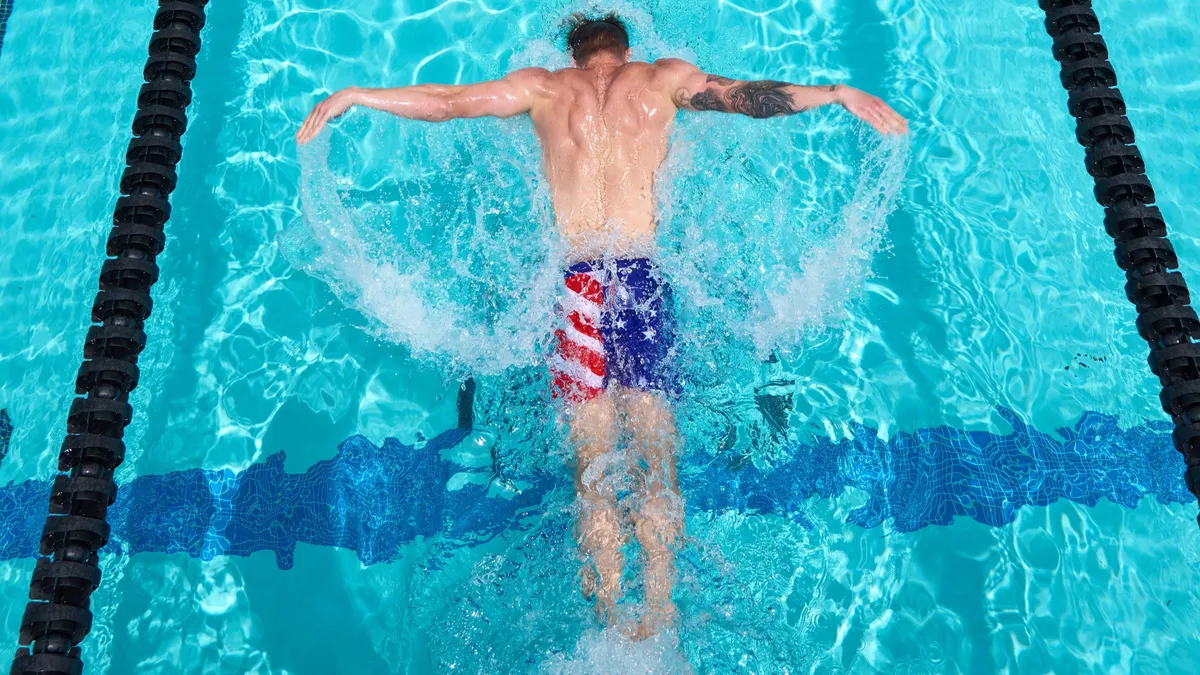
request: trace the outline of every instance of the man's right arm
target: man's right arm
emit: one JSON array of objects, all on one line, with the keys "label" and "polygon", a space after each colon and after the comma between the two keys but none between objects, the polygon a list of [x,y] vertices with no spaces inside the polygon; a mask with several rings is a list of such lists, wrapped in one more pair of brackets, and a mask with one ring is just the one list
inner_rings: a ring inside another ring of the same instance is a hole
[{"label": "man's right arm", "polygon": [[440,122],[453,119],[489,116],[504,118],[528,112],[544,90],[546,70],[531,68],[516,71],[501,79],[466,85],[442,85],[428,84],[382,89],[352,87],[336,92],[316,105],[297,132],[297,142],[304,143],[316,136],[327,123],[345,113],[350,107],[357,105],[387,112],[405,118],[434,122]]},{"label": "man's right arm", "polygon": [[805,86],[770,80],[738,80],[705,73],[693,65],[677,59],[666,59],[655,64],[664,69],[673,89],[673,99],[679,108],[692,111],[711,111],[741,114],[756,118],[763,118],[795,114],[830,104],[838,104],[882,133],[907,133],[907,122],[882,100],[849,86],[837,84],[817,86]]}]

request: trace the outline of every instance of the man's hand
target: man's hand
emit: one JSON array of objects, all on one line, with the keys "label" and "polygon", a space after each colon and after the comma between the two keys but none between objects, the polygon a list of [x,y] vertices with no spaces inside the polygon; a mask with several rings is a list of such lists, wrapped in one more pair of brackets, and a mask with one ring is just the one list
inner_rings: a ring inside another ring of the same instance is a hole
[{"label": "man's hand", "polygon": [[301,126],[296,135],[297,142],[302,144],[308,142],[318,134],[330,120],[335,119],[343,114],[354,104],[355,88],[351,87],[337,92],[324,99],[314,107]]},{"label": "man's hand", "polygon": [[907,121],[897,113],[881,99],[857,89],[843,85],[838,85],[834,91],[838,101],[846,110],[859,119],[869,124],[882,134],[900,134],[907,133],[908,127]]}]

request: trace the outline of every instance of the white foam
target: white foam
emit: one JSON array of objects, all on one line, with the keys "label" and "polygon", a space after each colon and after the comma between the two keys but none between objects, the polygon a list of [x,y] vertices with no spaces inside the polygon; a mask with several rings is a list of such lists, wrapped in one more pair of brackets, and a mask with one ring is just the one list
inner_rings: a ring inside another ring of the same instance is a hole
[{"label": "white foam", "polygon": [[[812,334],[837,325],[871,276],[873,259],[885,248],[886,219],[894,209],[907,162],[908,138],[883,138],[867,130],[854,135],[855,123],[838,110],[823,110],[808,120],[758,121],[699,115],[682,121],[659,177],[662,263],[676,289],[685,326],[684,340],[708,350],[729,347],[761,360],[773,351],[797,345]],[[856,169],[844,158],[863,155]]]},{"label": "white foam", "polygon": [[572,655],[561,654],[553,656],[541,664],[539,671],[548,675],[609,675],[615,673],[626,675],[676,675],[691,674],[693,670],[678,649],[678,639],[670,633],[659,634],[638,642],[632,641],[615,627],[604,630],[587,630],[581,636]]},{"label": "white foam", "polygon": [[871,263],[883,247],[887,218],[894,209],[907,162],[909,145],[907,138],[891,137],[871,144],[859,168],[857,185],[852,199],[841,211],[839,226],[832,235],[799,256],[801,270],[798,274],[782,269],[776,284],[767,288],[752,320],[751,330],[759,356],[764,357],[775,349],[792,344],[815,329],[823,328],[845,314],[846,305],[860,293],[872,273]]},{"label": "white foam", "polygon": [[[402,186],[388,203],[354,204],[354,180],[337,176],[330,170],[331,134],[327,131],[300,149],[303,219],[282,232],[279,244],[292,264],[327,283],[343,303],[360,311],[368,320],[368,329],[381,338],[407,346],[417,356],[475,372],[490,373],[539,361],[553,316],[553,304],[560,284],[557,245],[548,216],[516,206],[511,193],[525,187],[511,185],[511,173],[536,172],[536,165],[508,148],[480,148],[477,154],[493,157],[475,167],[476,176],[460,174],[460,164],[472,154],[457,151],[456,140],[478,147],[478,138],[448,130],[428,134],[435,142],[422,143],[407,137],[400,146],[433,150],[433,157],[414,157],[412,163],[398,161],[396,171],[375,184]],[[411,169],[421,158],[443,164],[435,175],[423,175]],[[371,124],[396,127],[403,136],[415,136],[413,126],[376,118]],[[523,239],[496,237],[496,231],[519,221],[518,234],[532,235]],[[531,201],[545,200],[534,185]],[[502,170],[497,161],[512,162]]]}]

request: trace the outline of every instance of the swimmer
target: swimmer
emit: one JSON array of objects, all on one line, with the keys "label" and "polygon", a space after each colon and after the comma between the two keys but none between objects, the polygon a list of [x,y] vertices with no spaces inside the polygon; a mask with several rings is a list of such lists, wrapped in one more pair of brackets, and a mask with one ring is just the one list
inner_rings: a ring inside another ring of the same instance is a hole
[{"label": "swimmer", "polygon": [[[675,549],[683,531],[683,504],[677,485],[675,465],[679,442],[670,401],[677,388],[670,367],[673,349],[672,290],[655,265],[655,175],[667,153],[670,130],[679,111],[730,113],[759,119],[792,115],[827,105],[839,105],[883,134],[905,134],[908,123],[881,99],[844,84],[805,86],[770,80],[740,80],[706,73],[684,60],[631,61],[627,28],[616,15],[593,18],[573,16],[566,44],[575,66],[555,71],[538,68],[519,69],[498,80],[466,85],[421,85],[383,89],[352,87],[336,92],[315,106],[296,134],[297,142],[308,143],[333,119],[358,105],[417,120],[440,122],[461,118],[530,116],[541,146],[556,227],[567,243],[556,350],[548,362],[555,396],[563,407],[573,448],[579,520],[576,537],[586,560],[580,576],[585,597],[592,598],[601,622],[614,623],[624,564],[622,549],[629,528],[643,550],[645,604],[639,621],[627,630],[635,638],[646,638],[676,624],[676,609],[672,600]],[[620,491],[610,477],[621,442],[632,459],[632,513],[628,526],[617,501]]]}]

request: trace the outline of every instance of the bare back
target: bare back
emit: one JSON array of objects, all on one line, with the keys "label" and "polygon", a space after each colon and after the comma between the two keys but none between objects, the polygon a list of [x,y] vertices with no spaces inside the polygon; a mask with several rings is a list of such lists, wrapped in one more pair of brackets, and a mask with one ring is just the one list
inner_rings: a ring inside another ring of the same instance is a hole
[{"label": "bare back", "polygon": [[653,248],[655,225],[654,176],[666,156],[668,136],[678,108],[658,65],[631,61],[608,69],[567,69],[545,74],[542,99],[529,111],[543,149],[546,175],[549,181],[557,227],[570,246],[569,256],[577,260],[603,254],[645,253]]}]

